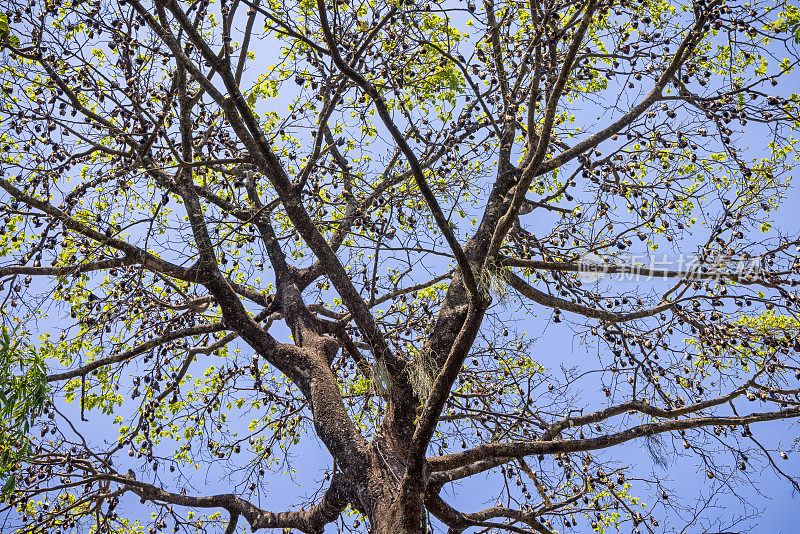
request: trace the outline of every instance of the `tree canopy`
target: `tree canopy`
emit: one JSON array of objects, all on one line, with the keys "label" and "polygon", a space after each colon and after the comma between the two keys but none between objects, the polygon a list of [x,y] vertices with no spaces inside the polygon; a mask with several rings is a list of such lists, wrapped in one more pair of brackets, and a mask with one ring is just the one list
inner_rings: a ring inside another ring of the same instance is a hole
[{"label": "tree canopy", "polygon": [[[702,524],[713,503],[693,500],[703,485],[745,494],[767,472],[800,491],[788,463],[800,410],[798,211],[790,204],[798,118],[799,9],[785,0],[444,0],[302,0],[5,0],[0,20],[0,286],[2,296],[0,469],[5,533],[235,532],[268,529],[388,533],[673,531]],[[328,455],[316,491],[285,510],[272,508],[268,491],[312,465],[293,455],[308,439],[320,443]],[[678,488],[619,452],[635,439],[662,465],[701,465],[698,479]],[[484,510],[464,505],[458,488],[482,479]],[[782,447],[759,431],[770,426],[780,428]],[[720,527],[739,520],[732,511],[718,519]]]}]

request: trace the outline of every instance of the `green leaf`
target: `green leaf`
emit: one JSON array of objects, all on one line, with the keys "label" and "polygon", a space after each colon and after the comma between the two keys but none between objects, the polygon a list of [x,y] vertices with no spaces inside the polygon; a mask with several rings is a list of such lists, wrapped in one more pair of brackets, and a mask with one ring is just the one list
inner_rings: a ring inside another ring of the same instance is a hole
[{"label": "green leaf", "polygon": [[16,479],[14,476],[10,476],[6,481],[2,489],[2,495],[10,495],[13,491],[15,484]]},{"label": "green leaf", "polygon": [[[5,481],[1,492],[6,496],[13,490],[15,477],[14,473],[17,463],[26,457],[30,449],[30,440],[28,432],[37,418],[42,414],[47,398],[46,366],[41,355],[20,336],[4,327],[0,339],[0,481]],[[18,369],[21,374],[15,374]]]}]

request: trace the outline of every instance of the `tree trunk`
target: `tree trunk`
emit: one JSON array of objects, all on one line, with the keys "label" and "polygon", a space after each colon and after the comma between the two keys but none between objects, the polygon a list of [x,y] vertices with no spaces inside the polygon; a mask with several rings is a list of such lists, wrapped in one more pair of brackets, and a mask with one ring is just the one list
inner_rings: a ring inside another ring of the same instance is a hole
[{"label": "tree trunk", "polygon": [[[402,510],[399,498],[395,497],[394,500],[383,500],[376,504],[370,518],[371,527],[370,534],[424,534],[427,532],[426,525],[426,518],[424,513],[424,509],[421,496],[418,503],[415,503],[415,509],[423,513],[407,514]],[[416,520],[409,521],[409,515]]]},{"label": "tree trunk", "polygon": [[371,455],[371,466],[368,485],[369,491],[369,505],[367,514],[370,522],[370,534],[425,534],[427,530],[425,511],[422,495],[415,496],[411,503],[405,503],[408,510],[404,510],[400,497],[400,485],[405,469],[403,458],[388,446],[387,439],[376,439],[372,446]]}]

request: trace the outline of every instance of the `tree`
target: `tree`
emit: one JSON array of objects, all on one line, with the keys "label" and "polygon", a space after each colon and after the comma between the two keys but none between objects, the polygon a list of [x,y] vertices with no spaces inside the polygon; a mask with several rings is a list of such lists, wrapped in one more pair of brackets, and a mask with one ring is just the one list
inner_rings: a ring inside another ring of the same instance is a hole
[{"label": "tree", "polygon": [[[629,525],[635,532],[676,525],[685,504],[667,484],[614,458],[619,445],[641,439],[662,462],[701,462],[710,483],[741,489],[754,469],[772,469],[800,490],[771,441],[757,439],[756,423],[798,419],[798,227],[784,229],[798,121],[798,96],[793,94],[800,12],[787,2],[624,0],[443,2],[90,0],[8,1],[1,31],[0,169],[3,320],[22,323],[6,341],[3,407],[5,437],[12,417],[28,426],[3,445],[5,523],[20,532],[138,532],[140,528],[227,532],[280,528],[317,533],[333,522],[343,529],[413,533],[436,529],[548,533]],[[331,456],[323,487],[309,506],[279,513],[258,499],[267,480],[278,480],[302,436],[315,436]],[[442,490],[488,473],[492,507],[463,512]],[[571,333],[594,358],[542,354],[530,324]],[[198,465],[226,475],[232,493],[180,490]],[[106,441],[86,435],[80,420],[113,415]],[[154,514],[143,527],[125,515],[136,495]],[[18,393],[29,386],[40,392],[36,402]],[[665,249],[674,263],[652,263]],[[613,278],[636,274],[636,285]]]}]

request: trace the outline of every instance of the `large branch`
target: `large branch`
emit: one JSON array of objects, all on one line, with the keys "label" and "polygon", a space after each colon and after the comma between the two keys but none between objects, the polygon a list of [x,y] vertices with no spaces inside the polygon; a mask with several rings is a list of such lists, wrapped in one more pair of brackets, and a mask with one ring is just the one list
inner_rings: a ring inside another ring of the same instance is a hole
[{"label": "large branch", "polygon": [[125,266],[133,265],[137,262],[132,258],[127,256],[126,257],[101,260],[87,263],[53,267],[38,267],[22,265],[13,265],[0,267],[0,277],[15,275],[48,276],[59,276],[79,274]]},{"label": "large branch", "polygon": [[6,191],[17,200],[33,208],[37,209],[61,222],[64,226],[93,240],[103,245],[120,251],[126,254],[131,262],[139,263],[149,270],[163,274],[173,278],[191,282],[195,281],[196,269],[192,268],[181,267],[168,262],[133,245],[120,239],[112,237],[107,237],[102,233],[84,224],[77,221],[62,211],[48,203],[33,197],[16,188],[8,180],[0,178],[0,187]]},{"label": "large branch", "polygon": [[614,323],[620,323],[648,317],[669,309],[674,306],[676,302],[663,302],[650,308],[628,313],[619,313],[607,311],[599,308],[593,308],[560,298],[541,291],[533,287],[513,272],[506,270],[504,274],[507,278],[508,284],[522,295],[537,303],[550,308],[566,310],[586,317],[603,320]]},{"label": "large branch", "polygon": [[46,377],[47,382],[54,382],[67,380],[85,375],[101,367],[127,361],[138,355],[158,347],[168,342],[187,337],[223,331],[227,328],[222,322],[186,328],[170,332],[142,343],[126,351],[93,361],[75,369],[51,374]]},{"label": "large branch", "polygon": [[507,524],[491,523],[487,522],[488,519],[499,518],[507,518],[524,523],[533,529],[533,531],[542,534],[553,534],[531,514],[519,510],[498,506],[472,513],[466,513],[458,511],[443,500],[440,495],[432,493],[425,496],[425,504],[428,510],[438,519],[449,527],[449,534],[459,533],[472,526],[481,527],[488,527],[493,531],[501,529],[511,532],[526,534],[531,531]]},{"label": "large branch", "polygon": [[471,463],[490,458],[519,458],[536,454],[570,453],[602,449],[610,447],[641,437],[682,430],[719,425],[727,425],[740,426],[754,423],[800,417],[800,406],[772,412],[756,413],[745,416],[714,416],[680,419],[640,425],[612,434],[591,438],[566,441],[542,441],[495,443],[486,444],[461,452],[439,457],[428,458],[428,463],[433,471],[441,471],[458,468]]},{"label": "large branch", "polygon": [[293,528],[309,534],[321,534],[325,524],[335,521],[347,505],[344,480],[341,476],[334,475],[330,486],[322,497],[321,501],[308,510],[275,513],[267,511],[233,494],[221,494],[209,496],[194,496],[172,493],[150,484],[138,481],[131,475],[125,476],[111,474],[109,475],[100,475],[99,478],[119,483],[146,500],[196,508],[219,508],[227,510],[230,514],[244,517],[250,525],[252,531],[267,528]]},{"label": "large branch", "polygon": [[542,435],[543,440],[548,440],[553,438],[561,431],[566,428],[586,425],[599,422],[630,411],[638,412],[655,418],[674,419],[686,415],[699,413],[703,410],[724,404],[746,393],[748,388],[754,386],[756,378],[762,373],[762,369],[743,385],[729,393],[722,396],[673,409],[662,409],[637,400],[624,403],[591,413],[566,419],[553,424]]}]

